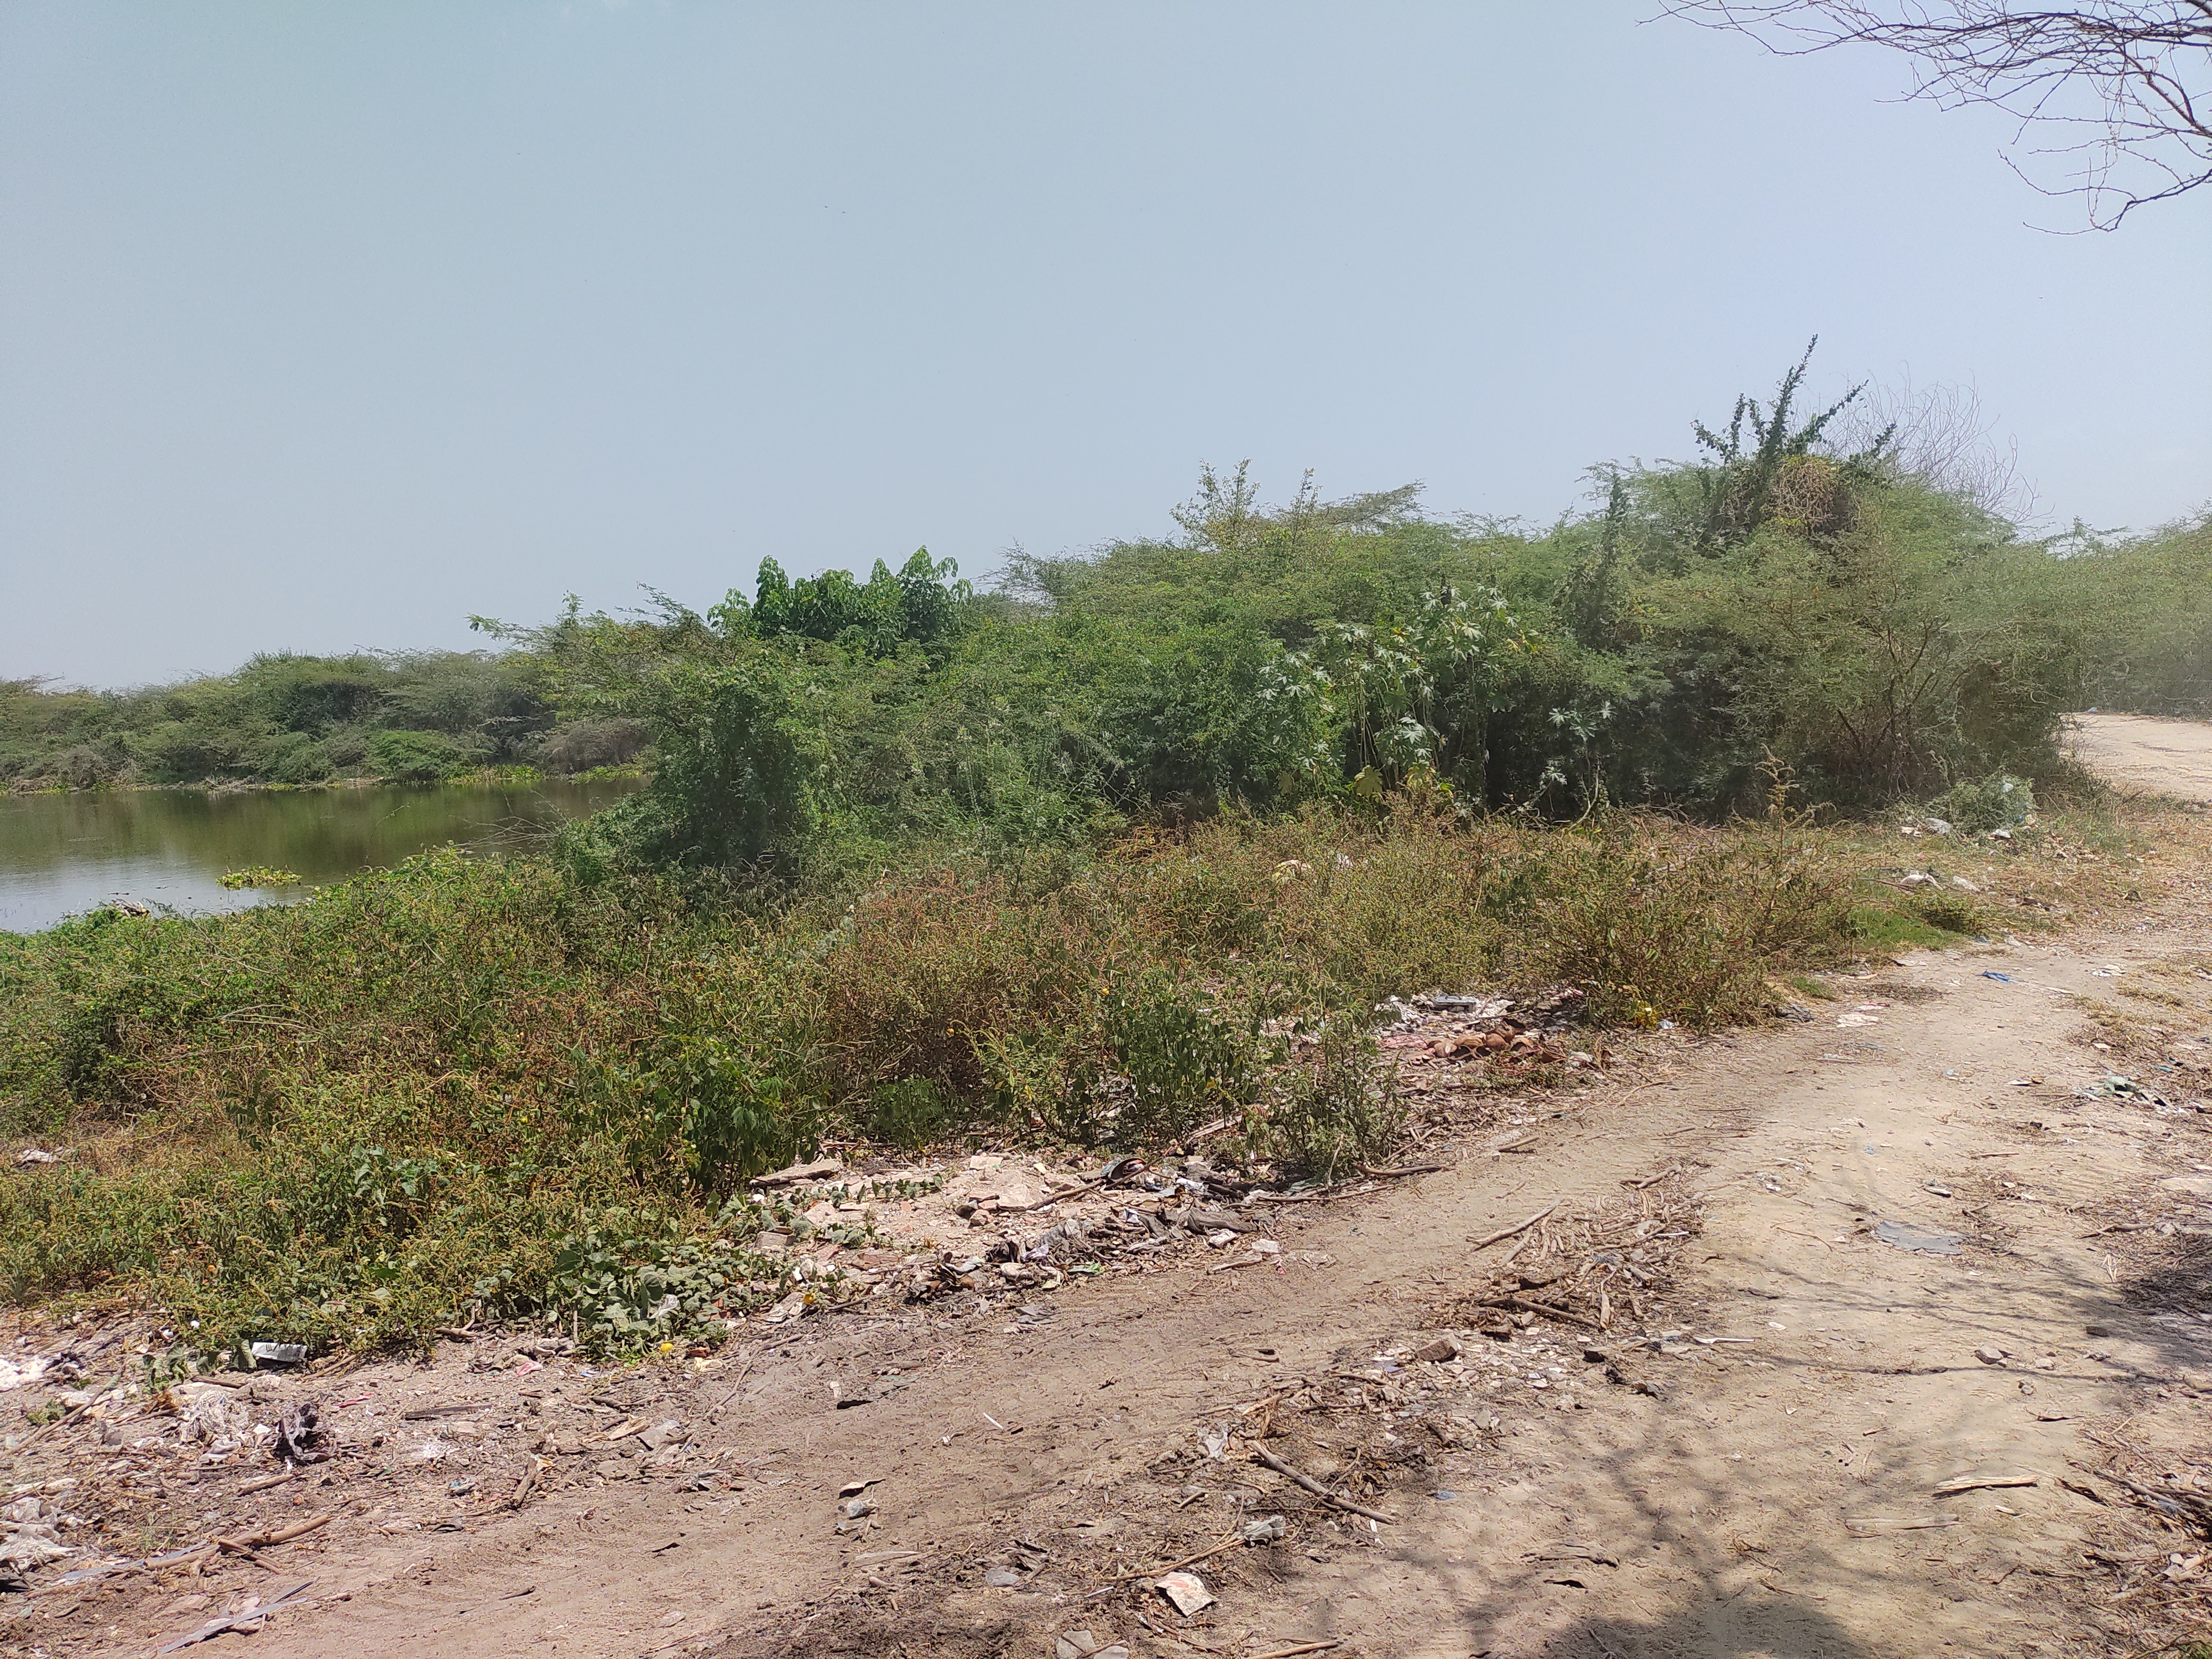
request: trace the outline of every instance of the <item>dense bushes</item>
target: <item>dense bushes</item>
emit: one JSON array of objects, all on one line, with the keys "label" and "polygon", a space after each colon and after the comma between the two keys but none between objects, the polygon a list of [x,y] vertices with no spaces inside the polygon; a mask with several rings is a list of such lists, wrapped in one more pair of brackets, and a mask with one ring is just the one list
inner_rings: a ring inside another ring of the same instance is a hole
[{"label": "dense bushes", "polygon": [[1073,846],[1130,818],[1434,788],[1462,806],[1572,817],[1595,801],[1661,804],[1710,817],[1763,806],[1780,777],[1796,802],[1856,810],[2004,773],[2032,779],[2050,770],[2058,717],[2088,703],[2179,714],[2212,705],[2212,526],[2202,521],[2135,540],[2027,539],[1966,490],[1904,466],[1882,431],[1832,445],[1843,404],[1803,416],[1799,362],[1768,403],[1742,398],[1725,429],[1695,425],[1696,462],[1597,470],[1597,503],[1540,532],[1423,514],[1417,489],[1265,507],[1243,472],[1204,475],[1171,539],[1117,542],[1062,558],[1013,557],[994,594],[981,597],[924,550],[861,580],[838,569],[793,580],[774,558],[703,615],[661,596],[641,615],[567,612],[542,629],[478,622],[512,648],[500,653],[258,658],[234,676],[126,694],[52,693],[21,683],[0,687],[0,778],[53,785],[240,778],[299,784],[354,774],[428,780],[468,767],[521,761],[568,770],[641,760],[660,774],[653,800],[629,809],[623,847],[683,860],[823,871],[878,860],[888,847],[951,834],[997,847]]},{"label": "dense bushes", "polygon": [[2203,526],[2111,548],[2071,538],[2033,543],[1973,500],[1892,460],[1882,433],[1848,453],[1825,447],[1835,407],[1803,418],[1794,407],[1801,362],[1769,405],[1745,398],[1724,432],[1698,427],[1698,463],[1601,471],[1600,509],[1535,535],[1425,517],[1413,489],[1329,503],[1308,489],[1280,509],[1260,505],[1244,474],[1206,474],[1172,540],[1127,542],[1055,560],[1017,556],[993,599],[980,600],[925,555],[860,584],[840,572],[793,584],[765,562],[752,605],[736,594],[703,617],[666,601],[651,617],[578,617],[514,636],[544,662],[550,696],[564,709],[643,721],[662,755],[653,809],[632,809],[632,851],[798,872],[862,867],[902,843],[952,836],[993,848],[1082,845],[1103,826],[1411,791],[1466,812],[1514,809],[1565,819],[1601,803],[1661,805],[1711,820],[1784,803],[1856,811],[2001,777],[2049,775],[2062,714],[2089,701],[2185,708],[2207,660],[2207,535]]},{"label": "dense bushes", "polygon": [[124,782],[196,784],[231,780],[302,786],[352,775],[428,781],[468,768],[537,761],[553,715],[538,687],[538,665],[526,655],[432,652],[323,657],[277,653],[258,656],[236,673],[124,692],[51,691],[33,682],[0,682],[0,785],[86,787]]},{"label": "dense bushes", "polygon": [[2084,663],[2084,702],[2091,706],[2160,715],[2212,719],[2212,511],[2150,536],[2113,543],[2084,538],[2066,562],[2068,598],[2098,616],[2097,644]]}]

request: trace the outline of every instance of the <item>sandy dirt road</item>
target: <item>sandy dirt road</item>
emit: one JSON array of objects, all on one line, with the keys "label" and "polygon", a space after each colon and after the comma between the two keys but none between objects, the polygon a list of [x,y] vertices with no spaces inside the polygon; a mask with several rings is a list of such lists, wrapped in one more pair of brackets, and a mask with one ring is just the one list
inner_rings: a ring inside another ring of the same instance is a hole
[{"label": "sandy dirt road", "polygon": [[2184,800],[2212,801],[2212,723],[2131,714],[2090,714],[2070,716],[2069,751],[2086,766],[2119,788]]},{"label": "sandy dirt road", "polygon": [[[817,1319],[736,1345],[704,1372],[470,1374],[456,1348],[432,1371],[385,1363],[317,1386],[389,1433],[378,1453],[253,1496],[270,1527],[324,1512],[334,1521],[294,1546],[18,1602],[0,1627],[0,1652],[146,1654],[258,1596],[310,1587],[257,1634],[184,1650],[279,1656],[1057,1655],[1118,1643],[1133,1655],[1341,1656],[2114,1654],[2207,1623],[2203,1528],[2212,1491],[2212,876],[2201,856],[2168,861],[2124,931],[1910,957],[1832,980],[1806,1019],[1713,1040],[1651,1037],[1595,1089],[1504,1098],[1421,1153],[1446,1167],[1267,1218],[1279,1249],[1245,1267],[1241,1244],[1039,1297],[965,1298]],[[1552,1223],[1478,1247],[1548,1206],[1553,1216],[1648,1213],[1649,1304],[1605,1329],[1540,1317],[1502,1340],[1479,1334],[1464,1296]],[[436,1383],[479,1399],[471,1427],[515,1446],[495,1495],[545,1446],[541,1484],[510,1514],[408,1461],[450,1418],[407,1423],[398,1408]],[[678,1423],[678,1458],[616,1459],[603,1431],[631,1415]],[[1159,1569],[1209,1550],[1192,1568],[1216,1601],[1186,1618],[1153,1585]],[[1332,1508],[1253,1458],[1266,1449],[1382,1519]],[[1280,1542],[1231,1543],[1241,1523],[1280,1515]],[[869,1483],[839,1530],[842,1489]]]}]

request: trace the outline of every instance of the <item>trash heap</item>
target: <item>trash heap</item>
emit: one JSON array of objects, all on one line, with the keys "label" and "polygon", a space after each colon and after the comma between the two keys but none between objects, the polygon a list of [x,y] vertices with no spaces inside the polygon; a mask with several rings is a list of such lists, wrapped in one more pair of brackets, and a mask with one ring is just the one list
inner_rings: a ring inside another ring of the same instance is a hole
[{"label": "trash heap", "polygon": [[[1197,1156],[1169,1159],[1157,1168],[1135,1157],[1115,1157],[1096,1169],[1054,1170],[1040,1160],[980,1152],[956,1169],[920,1166],[876,1174],[866,1185],[913,1195],[872,1203],[845,1182],[821,1180],[842,1169],[828,1162],[804,1167],[815,1180],[788,1203],[800,1223],[789,1232],[763,1231],[753,1248],[785,1255],[795,1289],[765,1316],[770,1323],[785,1323],[813,1310],[864,1297],[894,1295],[911,1304],[963,1290],[987,1295],[1016,1290],[1055,1290],[1069,1278],[1139,1267],[1145,1258],[1200,1240],[1218,1251],[1249,1241],[1246,1255],[1256,1261],[1277,1252],[1259,1205],[1286,1195],[1247,1173],[1220,1168]],[[790,1171],[763,1177],[763,1188],[791,1186]]]},{"label": "trash heap", "polygon": [[1377,1011],[1391,1018],[1378,1037],[1379,1047],[1396,1063],[1402,1085],[1416,1093],[1523,1081],[1540,1064],[1577,1069],[1595,1064],[1592,1053],[1572,1046],[1568,1034],[1586,1018],[1586,994],[1571,987],[1528,997],[1462,995],[1432,993],[1402,1000],[1392,998]]}]

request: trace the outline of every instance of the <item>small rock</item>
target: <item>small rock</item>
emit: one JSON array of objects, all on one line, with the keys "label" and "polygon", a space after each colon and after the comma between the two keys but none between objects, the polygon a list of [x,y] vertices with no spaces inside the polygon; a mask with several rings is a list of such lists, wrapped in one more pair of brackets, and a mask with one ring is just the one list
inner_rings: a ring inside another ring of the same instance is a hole
[{"label": "small rock", "polygon": [[2097,1323],[2091,1323],[2085,1326],[2085,1334],[2090,1338],[2108,1339],[2113,1335],[2112,1328],[2106,1325]]},{"label": "small rock", "polygon": [[1408,1357],[1413,1361],[1441,1363],[1461,1357],[1462,1346],[1454,1338],[1444,1335],[1413,1351]]},{"label": "small rock", "polygon": [[1018,1588],[1024,1583],[1023,1576],[1018,1571],[1011,1567],[1000,1565],[988,1568],[984,1575],[984,1583],[988,1587],[1006,1589]]},{"label": "small rock", "polygon": [[686,1615],[682,1609],[673,1609],[663,1615],[657,1622],[657,1628],[669,1628],[683,1622]]},{"label": "small rock", "polygon": [[2006,1351],[1990,1345],[1983,1345],[1974,1351],[1975,1358],[1983,1364],[1990,1365],[2000,1365],[2008,1356]]}]

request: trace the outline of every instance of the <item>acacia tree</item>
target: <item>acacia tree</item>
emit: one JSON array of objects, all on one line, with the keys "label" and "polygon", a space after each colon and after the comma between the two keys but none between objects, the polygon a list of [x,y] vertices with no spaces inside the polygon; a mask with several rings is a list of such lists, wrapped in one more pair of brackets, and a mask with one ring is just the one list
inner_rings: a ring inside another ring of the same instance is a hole
[{"label": "acacia tree", "polygon": [[2014,148],[2054,165],[2056,183],[2041,182],[2007,155],[2008,164],[2043,194],[2080,196],[2094,227],[2115,228],[2133,209],[2212,184],[2212,0],[2101,0],[2070,6],[2037,6],[2017,0],[1665,0],[1668,15],[1751,35],[1778,54],[1797,55],[1846,44],[1871,44],[1904,52],[1913,62],[1912,94],[1948,107],[1984,103],[2015,117]]}]

